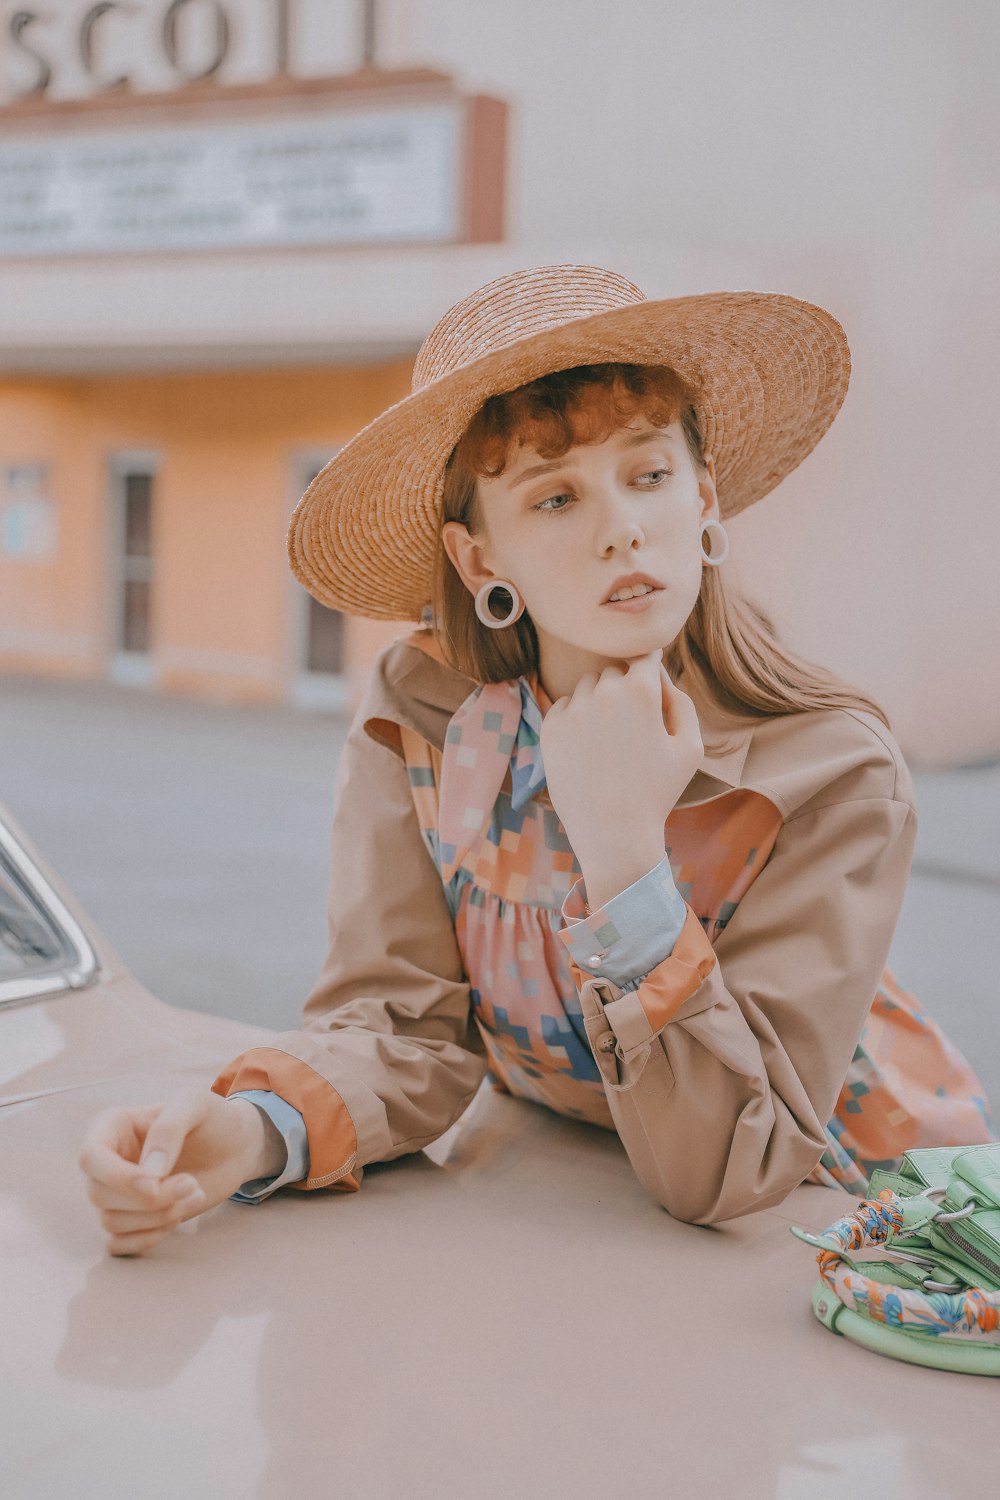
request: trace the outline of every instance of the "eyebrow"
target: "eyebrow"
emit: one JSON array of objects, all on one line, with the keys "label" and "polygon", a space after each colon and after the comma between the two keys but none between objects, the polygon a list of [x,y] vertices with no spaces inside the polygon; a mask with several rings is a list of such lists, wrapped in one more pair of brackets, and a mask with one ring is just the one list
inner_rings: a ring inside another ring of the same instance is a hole
[{"label": "eyebrow", "polygon": [[[674,435],[661,428],[648,428],[631,434],[621,445],[625,449],[634,448],[652,439],[661,439],[670,442],[674,441]],[[512,489],[537,476],[562,468],[567,460],[564,457],[532,466],[524,470],[510,485]]]}]

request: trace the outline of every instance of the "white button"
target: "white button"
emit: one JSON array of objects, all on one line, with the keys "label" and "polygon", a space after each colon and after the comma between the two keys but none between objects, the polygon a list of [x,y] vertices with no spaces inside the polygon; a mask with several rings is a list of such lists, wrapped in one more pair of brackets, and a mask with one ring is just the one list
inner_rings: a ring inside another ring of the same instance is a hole
[{"label": "white button", "polygon": [[590,967],[595,967],[599,966],[601,959],[601,955],[593,955],[584,962]]}]

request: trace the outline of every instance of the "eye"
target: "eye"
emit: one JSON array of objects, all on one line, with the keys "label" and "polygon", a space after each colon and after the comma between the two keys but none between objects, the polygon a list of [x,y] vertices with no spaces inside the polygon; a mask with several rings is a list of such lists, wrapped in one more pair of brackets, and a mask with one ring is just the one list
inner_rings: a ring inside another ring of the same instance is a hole
[{"label": "eye", "polygon": [[535,511],[540,511],[546,513],[556,513],[569,507],[558,505],[553,505],[552,502],[561,500],[572,501],[574,497],[568,494],[562,494],[553,496],[531,507]]},{"label": "eye", "polygon": [[[668,477],[672,474],[672,470],[665,468],[660,468],[646,473],[639,476],[639,480],[650,478],[655,479],[657,484],[661,482],[659,476]],[[650,488],[655,487],[655,485],[642,486],[640,487]]]}]

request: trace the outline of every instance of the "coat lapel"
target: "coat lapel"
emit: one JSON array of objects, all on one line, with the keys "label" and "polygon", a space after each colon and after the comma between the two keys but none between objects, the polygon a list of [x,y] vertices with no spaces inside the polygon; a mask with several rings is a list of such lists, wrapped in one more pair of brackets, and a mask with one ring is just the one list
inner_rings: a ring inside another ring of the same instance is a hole
[{"label": "coat lapel", "polygon": [[[551,706],[534,673],[523,679],[479,685],[448,666],[430,632],[417,630],[404,641],[420,653],[392,683],[379,686],[364,728],[375,738],[390,740],[395,723],[406,722],[442,751],[442,808],[457,809],[447,829],[441,828],[443,861],[452,875],[487,821],[509,770],[512,807],[517,810],[546,786],[539,743],[542,715]],[[755,726],[727,717],[714,703],[691,691],[681,676],[677,684],[695,699],[704,748],[703,759],[678,801],[678,808],[712,798],[712,783],[738,788]],[[391,688],[405,683],[406,710]]]}]

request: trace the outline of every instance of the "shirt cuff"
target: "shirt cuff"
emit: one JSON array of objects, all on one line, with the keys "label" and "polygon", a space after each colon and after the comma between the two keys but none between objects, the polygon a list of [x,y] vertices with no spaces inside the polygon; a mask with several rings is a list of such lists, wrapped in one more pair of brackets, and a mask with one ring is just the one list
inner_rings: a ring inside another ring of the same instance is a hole
[{"label": "shirt cuff", "polygon": [[284,1169],[277,1176],[253,1179],[243,1184],[231,1196],[232,1201],[254,1203],[261,1202],[286,1183],[303,1180],[309,1173],[309,1156],[307,1132],[302,1114],[277,1093],[267,1090],[246,1090],[227,1095],[228,1099],[245,1098],[255,1104],[273,1123],[284,1139],[287,1155]]},{"label": "shirt cuff", "polygon": [[564,926],[557,933],[578,966],[588,975],[609,980],[623,990],[632,990],[670,954],[685,924],[687,906],[676,887],[666,854],[657,866],[588,916],[583,877],[577,880],[562,904]]}]

